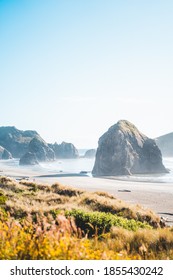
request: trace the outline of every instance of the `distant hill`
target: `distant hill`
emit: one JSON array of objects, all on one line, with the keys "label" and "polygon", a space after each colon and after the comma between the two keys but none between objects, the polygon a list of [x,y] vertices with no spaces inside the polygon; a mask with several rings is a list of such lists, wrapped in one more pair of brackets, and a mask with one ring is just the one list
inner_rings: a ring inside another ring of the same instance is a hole
[{"label": "distant hill", "polygon": [[19,158],[24,154],[27,152],[28,146],[28,145],[32,139],[36,136],[40,136],[39,135],[36,131],[28,130],[25,131],[19,130],[15,127],[13,126],[4,126],[0,127],[0,145],[6,149],[11,153],[13,157],[18,158]]},{"label": "distant hill", "polygon": [[155,139],[156,143],[161,151],[163,156],[173,157],[173,132],[166,134]]}]

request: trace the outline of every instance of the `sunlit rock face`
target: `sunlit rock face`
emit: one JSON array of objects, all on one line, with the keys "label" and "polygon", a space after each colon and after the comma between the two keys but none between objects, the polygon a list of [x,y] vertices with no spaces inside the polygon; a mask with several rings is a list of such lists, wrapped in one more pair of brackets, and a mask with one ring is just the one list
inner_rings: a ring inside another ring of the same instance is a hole
[{"label": "sunlit rock face", "polygon": [[168,173],[162,162],[162,156],[160,151],[155,141],[149,138],[143,134],[131,123],[125,120],[120,120],[118,123],[110,127],[107,132],[102,135],[99,140],[94,167],[91,173],[95,176],[110,176],[125,175],[138,174],[161,173]]}]

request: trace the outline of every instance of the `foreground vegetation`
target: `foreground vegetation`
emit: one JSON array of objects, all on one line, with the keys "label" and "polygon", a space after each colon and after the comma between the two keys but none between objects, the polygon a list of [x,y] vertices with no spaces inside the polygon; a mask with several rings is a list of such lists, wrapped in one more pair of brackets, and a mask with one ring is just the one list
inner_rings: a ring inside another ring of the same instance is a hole
[{"label": "foreground vegetation", "polygon": [[44,185],[26,181],[17,182],[5,177],[0,177],[0,259],[65,259],[69,260],[76,259],[80,260],[103,259],[173,259],[173,228],[167,228],[153,212],[144,210],[141,206],[131,206],[109,194],[102,192],[91,193],[81,190],[58,184],[53,184],[52,186]]}]

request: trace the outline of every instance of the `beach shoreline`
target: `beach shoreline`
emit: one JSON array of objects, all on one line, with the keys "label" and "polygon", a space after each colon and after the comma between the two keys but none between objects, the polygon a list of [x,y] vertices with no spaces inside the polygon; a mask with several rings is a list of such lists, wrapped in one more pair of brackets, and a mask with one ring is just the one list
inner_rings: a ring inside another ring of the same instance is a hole
[{"label": "beach shoreline", "polygon": [[87,174],[58,173],[47,174],[44,172],[40,172],[29,170],[25,168],[17,168],[7,167],[0,171],[0,176],[6,176],[16,180],[17,181],[24,179],[38,183],[51,184],[58,182],[64,185],[70,186],[88,191],[102,191],[107,192],[128,203],[141,205],[144,209],[149,209],[165,219],[167,224],[171,226],[173,225],[173,183],[151,182],[143,182],[128,180],[123,180],[119,178],[115,177],[100,177],[90,177],[85,175]]}]

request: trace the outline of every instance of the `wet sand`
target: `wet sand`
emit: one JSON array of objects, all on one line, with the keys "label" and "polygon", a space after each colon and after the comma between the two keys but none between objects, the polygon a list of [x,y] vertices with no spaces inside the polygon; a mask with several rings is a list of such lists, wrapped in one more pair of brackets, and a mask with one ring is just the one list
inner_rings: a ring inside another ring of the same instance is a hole
[{"label": "wet sand", "polygon": [[97,178],[89,177],[84,174],[63,174],[59,173],[55,174],[41,174],[37,172],[28,172],[24,169],[11,169],[1,170],[0,175],[9,176],[17,180],[19,180],[24,177],[29,180],[34,181],[38,183],[42,183],[51,184],[55,182],[58,182],[66,185],[84,189],[88,191],[105,191],[129,203],[134,204],[139,204],[146,208],[150,209],[160,216],[164,217],[169,225],[173,225],[173,183],[136,182],[119,180],[115,177],[107,178]]}]

